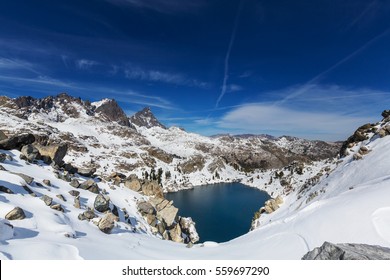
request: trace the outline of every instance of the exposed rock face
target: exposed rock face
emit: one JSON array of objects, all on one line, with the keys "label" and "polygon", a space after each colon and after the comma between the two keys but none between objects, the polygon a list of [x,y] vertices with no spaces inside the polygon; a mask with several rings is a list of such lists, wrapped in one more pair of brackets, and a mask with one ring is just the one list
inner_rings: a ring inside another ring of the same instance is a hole
[{"label": "exposed rock face", "polygon": [[35,140],[35,136],[32,134],[22,134],[20,135],[15,135],[0,141],[0,149],[7,150],[17,149],[19,150],[24,146],[30,144],[32,144]]},{"label": "exposed rock face", "polygon": [[174,157],[170,154],[158,148],[154,147],[147,149],[149,156],[156,158],[166,163],[172,163]]},{"label": "exposed rock face", "polygon": [[43,182],[45,185],[50,186],[51,186],[51,181],[47,179],[44,179]]},{"label": "exposed rock face", "polygon": [[371,132],[372,132],[372,130],[375,125],[369,124],[365,124],[357,129],[352,136],[349,137],[343,144],[340,150],[340,156],[346,156],[348,153],[347,149],[357,143],[368,139],[368,133]]},{"label": "exposed rock face", "polygon": [[153,114],[150,109],[151,108],[147,107],[142,110],[143,111],[138,112],[130,118],[130,122],[135,125],[138,126],[149,128],[156,127],[160,127],[164,129],[166,128],[165,126],[161,124]]},{"label": "exposed rock face", "polygon": [[7,158],[6,156],[8,156],[4,153],[0,153],[0,162],[4,162]]},{"label": "exposed rock face", "polygon": [[179,224],[176,224],[173,228],[169,230],[169,236],[172,241],[176,242],[181,243],[183,242],[183,238],[181,236],[182,232]]},{"label": "exposed rock face", "polygon": [[205,165],[205,162],[204,157],[203,157],[200,155],[196,155],[187,161],[181,164],[180,167],[183,173],[187,174],[192,173],[196,171],[199,171],[203,169]]},{"label": "exposed rock face", "polygon": [[62,204],[53,204],[55,205],[51,205],[50,208],[54,210],[61,211],[59,212],[64,212],[65,211],[61,205]]},{"label": "exposed rock face", "polygon": [[79,181],[77,179],[73,178],[69,184],[73,187],[76,188],[78,188],[80,185]]},{"label": "exposed rock face", "polygon": [[142,186],[142,191],[144,195],[151,196],[163,197],[163,192],[161,187],[159,186],[157,181],[151,181],[145,180],[145,181]]},{"label": "exposed rock face", "polygon": [[181,217],[180,220],[180,225],[183,233],[186,234],[189,240],[185,240],[185,243],[189,243],[191,242],[193,244],[199,241],[199,236],[196,230],[195,226],[195,222],[193,222],[192,218],[188,217],[189,218]]},{"label": "exposed rock face", "polygon": [[115,221],[118,221],[118,217],[117,217],[111,213],[107,213],[99,222],[98,224],[98,228],[103,232],[107,234],[111,233],[111,232],[115,225]]},{"label": "exposed rock face", "polygon": [[52,204],[53,199],[50,197],[46,195],[45,195],[41,197],[41,201],[42,199],[46,205],[49,206]]},{"label": "exposed rock face", "polygon": [[155,214],[156,212],[156,211],[152,204],[148,202],[141,202],[136,206],[138,206],[138,210],[143,214],[147,215],[148,214]]},{"label": "exposed rock face", "polygon": [[36,149],[33,145],[29,144],[22,147],[21,152],[25,159],[26,159],[30,162],[32,162],[35,160],[40,158],[40,154],[37,148]]},{"label": "exposed rock face", "polygon": [[25,218],[26,218],[26,216],[22,208],[18,207],[16,207],[5,215],[5,219],[10,220],[21,220]]},{"label": "exposed rock face", "polygon": [[0,130],[0,141],[4,140],[8,138],[3,131]]},{"label": "exposed rock face", "polygon": [[166,207],[157,213],[157,218],[162,221],[164,222],[167,227],[171,227],[175,221],[176,216],[178,212],[178,208],[175,207],[171,205],[168,207]]},{"label": "exposed rock face", "polygon": [[69,190],[69,194],[75,197],[79,196],[80,194],[80,192],[75,190],[71,190],[70,192]]},{"label": "exposed rock face", "polygon": [[267,214],[269,214],[277,210],[283,202],[283,200],[281,196],[276,197],[278,198],[267,200],[265,203],[264,209]]},{"label": "exposed rock face", "polygon": [[96,168],[94,167],[89,168],[85,167],[86,168],[77,168],[77,173],[82,176],[89,177],[90,177],[96,172]]},{"label": "exposed rock face", "polygon": [[[94,180],[90,179],[87,180],[82,183],[77,187],[86,190],[88,190],[94,193],[98,193],[99,191],[98,185],[97,184]],[[77,184],[74,180],[74,183],[72,180],[71,184],[72,186],[72,181],[75,187]]]},{"label": "exposed rock face", "polygon": [[111,99],[112,100],[107,100],[100,106],[95,110],[96,113],[100,113],[102,117],[109,121],[113,121],[116,122],[121,125],[129,127],[130,123],[126,115],[122,109],[119,106],[115,100]]},{"label": "exposed rock face", "polygon": [[99,194],[98,194],[95,199],[94,204],[94,208],[98,211],[102,213],[108,210],[109,210],[109,199],[103,195]]},{"label": "exposed rock face", "polygon": [[124,186],[132,190],[137,192],[141,190],[141,182],[137,179],[139,178],[133,178],[129,180],[127,180],[125,181]]},{"label": "exposed rock face", "polygon": [[38,144],[34,144],[34,147],[38,150],[40,155],[45,158],[48,159],[53,162],[58,166],[64,165],[63,164],[63,159],[67,153],[68,147],[66,144],[54,145],[45,146]]},{"label": "exposed rock face", "polygon": [[390,248],[363,244],[333,244],[326,241],[322,246],[314,249],[303,256],[302,260],[390,260]]}]

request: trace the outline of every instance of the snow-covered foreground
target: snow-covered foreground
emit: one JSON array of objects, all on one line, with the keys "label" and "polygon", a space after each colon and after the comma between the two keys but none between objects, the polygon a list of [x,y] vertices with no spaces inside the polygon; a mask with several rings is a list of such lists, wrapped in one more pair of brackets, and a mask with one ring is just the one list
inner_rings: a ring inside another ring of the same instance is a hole
[{"label": "snow-covered foreground", "polygon": [[[2,165],[9,171],[23,173],[35,178],[30,188],[38,197],[33,197],[21,186],[27,183],[20,177],[5,171],[0,171],[0,184],[12,190],[15,194],[0,193],[0,218],[4,216],[17,205],[25,210],[26,218],[22,220],[5,221],[0,219],[0,259],[7,259],[300,259],[307,251],[319,246],[325,241],[336,243],[362,243],[390,247],[390,149],[390,137],[380,138],[372,134],[370,139],[363,142],[353,148],[354,152],[358,151],[361,145],[365,145],[371,151],[359,160],[353,160],[352,154],[340,161],[337,168],[327,177],[304,194],[299,195],[297,189],[285,198],[284,204],[272,214],[263,214],[260,218],[257,229],[236,239],[220,244],[206,242],[189,248],[185,245],[159,239],[150,232],[147,224],[136,210],[136,202],[142,195],[120,186],[113,190],[104,183],[99,183],[99,187],[106,190],[112,202],[121,209],[125,208],[134,222],[133,226],[119,221],[111,234],[102,233],[93,222],[79,221],[77,217],[87,206],[92,207],[96,195],[86,190],[78,189],[84,209],[76,209],[73,205],[73,198],[68,192],[74,189],[66,182],[55,177],[50,166],[29,164],[19,159],[19,151],[1,151],[12,156],[14,161],[6,160]],[[44,194],[54,198],[54,203],[60,203],[64,209],[64,213],[51,209],[40,199]],[[44,179],[50,179],[52,186],[48,186],[42,183]],[[59,194],[64,195],[66,202],[56,198]],[[13,233],[5,223],[13,224]],[[120,219],[123,212],[119,211]]]}]

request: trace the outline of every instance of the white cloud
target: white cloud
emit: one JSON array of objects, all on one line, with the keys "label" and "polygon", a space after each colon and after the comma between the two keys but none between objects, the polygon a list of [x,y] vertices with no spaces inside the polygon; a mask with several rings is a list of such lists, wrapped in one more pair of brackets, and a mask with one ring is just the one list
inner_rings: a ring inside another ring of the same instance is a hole
[{"label": "white cloud", "polygon": [[365,117],[350,116],[339,113],[333,113],[313,112],[291,109],[285,107],[269,104],[246,104],[227,113],[218,121],[217,125],[222,128],[239,133],[252,133],[257,134],[266,133],[271,134],[276,136],[287,135],[302,137],[311,139],[332,140],[343,140],[349,135],[359,126],[367,121]]},{"label": "white cloud", "polygon": [[135,68],[131,67],[125,69],[125,74],[126,78],[131,79],[141,80],[155,82],[160,82],[169,84],[180,85],[195,87],[204,88],[208,87],[208,83],[200,81],[196,79],[192,79],[182,74],[178,73],[165,72],[157,70],[144,70],[140,68]]},{"label": "white cloud", "polygon": [[39,72],[35,69],[36,67],[34,64],[27,61],[16,59],[10,58],[6,58],[2,57],[1,59],[0,57],[0,69],[17,70],[26,70],[35,74],[40,74],[40,72]]},{"label": "white cloud", "polygon": [[230,92],[229,93],[233,92],[242,91],[244,88],[242,86],[235,84],[230,84],[226,86],[226,92]]},{"label": "white cloud", "polygon": [[76,66],[80,69],[85,70],[89,69],[94,66],[99,65],[99,63],[95,61],[86,59],[81,59],[76,61]]},{"label": "white cloud", "polygon": [[[336,85],[319,85],[313,84],[298,95],[292,96],[301,86],[293,87],[271,92],[262,93],[259,97],[268,102],[249,103],[230,108],[226,107],[227,112],[217,121],[216,126],[234,133],[266,133],[277,136],[288,135],[312,139],[331,140],[344,140],[359,126],[365,123],[378,121],[380,114],[386,108],[390,101],[390,92],[383,91],[366,88],[347,88]],[[286,96],[291,98],[285,103],[278,100],[286,101]]]}]

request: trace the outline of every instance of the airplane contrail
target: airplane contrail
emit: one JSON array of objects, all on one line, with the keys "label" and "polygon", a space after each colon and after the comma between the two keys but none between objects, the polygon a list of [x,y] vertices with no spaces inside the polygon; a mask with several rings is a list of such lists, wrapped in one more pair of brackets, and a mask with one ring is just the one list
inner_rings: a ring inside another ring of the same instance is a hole
[{"label": "airplane contrail", "polygon": [[226,92],[227,88],[227,84],[229,76],[229,66],[230,54],[235,40],[237,28],[238,27],[239,19],[240,14],[242,6],[242,1],[241,1],[238,9],[237,12],[235,20],[229,43],[224,62],[224,75],[221,92],[217,100],[215,107],[216,108],[218,107],[220,102],[224,96]]}]

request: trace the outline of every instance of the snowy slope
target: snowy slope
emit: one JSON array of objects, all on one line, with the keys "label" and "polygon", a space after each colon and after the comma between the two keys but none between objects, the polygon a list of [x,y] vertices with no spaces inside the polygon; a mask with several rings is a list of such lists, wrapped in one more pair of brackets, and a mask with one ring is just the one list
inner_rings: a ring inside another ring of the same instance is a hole
[{"label": "snowy slope", "polygon": [[[99,231],[93,222],[79,221],[77,215],[92,205],[95,194],[81,190],[83,210],[72,207],[73,199],[67,192],[72,189],[69,184],[56,178],[53,174],[50,166],[27,164],[18,158],[18,151],[4,152],[14,157],[13,161],[6,160],[2,165],[8,170],[15,172],[22,172],[35,178],[35,182],[41,182],[41,186],[33,183],[29,186],[38,197],[31,197],[21,186],[27,184],[21,177],[0,170],[0,183],[14,191],[16,194],[0,193],[0,216],[2,217],[16,205],[26,209],[26,219],[18,221],[11,221],[14,233],[11,237],[9,227],[4,224],[4,220],[0,220],[1,259],[299,259],[309,250],[321,245],[325,241],[337,243],[347,242],[372,244],[390,247],[390,190],[389,185],[390,181],[390,136],[380,138],[372,133],[369,139],[360,143],[351,149],[351,154],[339,162],[335,170],[315,185],[302,192],[298,187],[285,197],[285,201],[281,208],[270,214],[262,214],[259,220],[257,229],[229,242],[218,244],[206,242],[189,249],[182,244],[161,240],[149,232],[146,224],[135,209],[136,200],[141,198],[139,194],[119,186],[114,190],[104,183],[99,183],[100,187],[106,190],[113,203],[120,208],[125,208],[133,218],[135,230],[123,221],[118,222],[112,234],[107,235]],[[64,214],[49,208],[38,198],[43,195],[48,195],[65,208]],[[363,144],[371,151],[360,160],[354,160],[353,156]],[[52,187],[47,186],[42,183],[44,179],[50,179]],[[56,194],[61,194],[66,198],[66,202],[56,198]],[[310,195],[317,192],[316,196]]]}]

